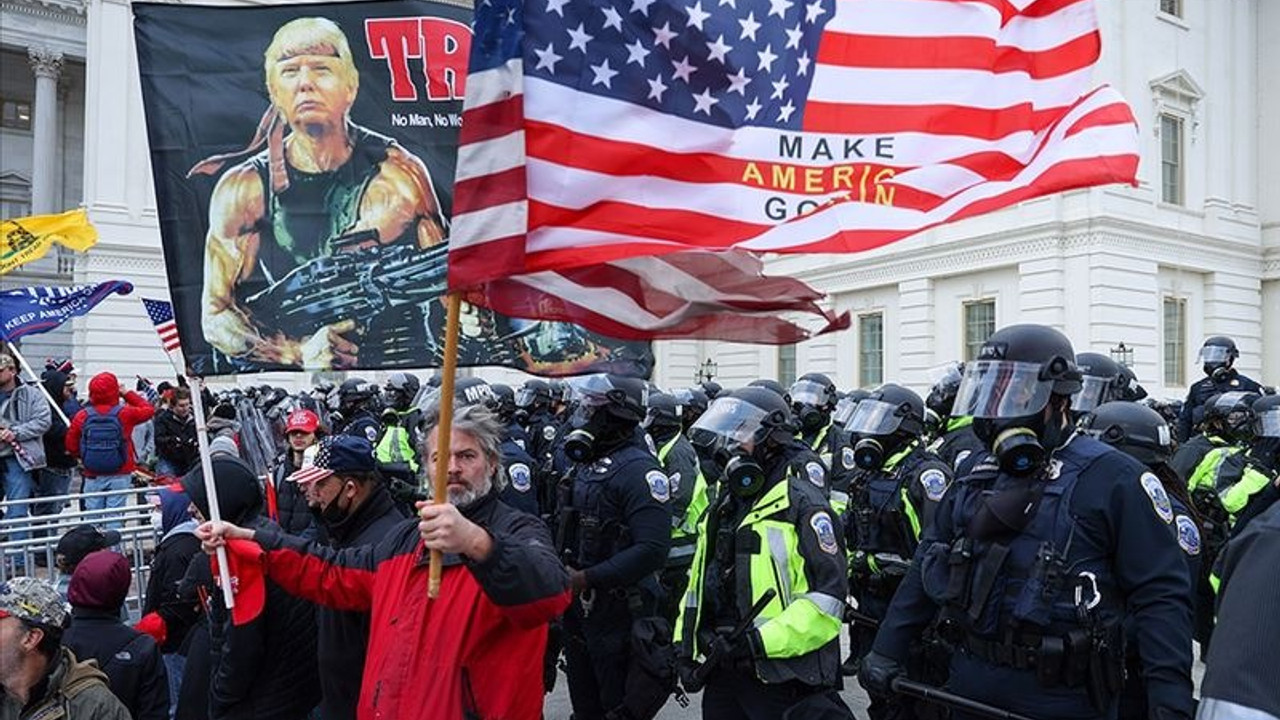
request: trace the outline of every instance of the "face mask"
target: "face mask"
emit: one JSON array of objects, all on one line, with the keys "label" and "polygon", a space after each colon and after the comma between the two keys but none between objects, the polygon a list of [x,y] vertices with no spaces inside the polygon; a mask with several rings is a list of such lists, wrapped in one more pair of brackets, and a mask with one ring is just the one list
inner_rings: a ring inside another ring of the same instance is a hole
[{"label": "face mask", "polygon": [[734,454],[725,465],[724,480],[730,492],[741,498],[751,498],[759,494],[764,485],[765,475],[763,468],[750,456],[743,454]]},{"label": "face mask", "polygon": [[827,418],[823,412],[817,408],[806,406],[801,411],[799,415],[800,422],[803,432],[810,433],[820,430],[826,423]]},{"label": "face mask", "polygon": [[154,512],[150,514],[150,526],[157,532],[163,531],[163,516],[161,512]]},{"label": "face mask", "polygon": [[572,429],[566,436],[563,445],[565,456],[574,463],[585,463],[595,458],[595,435],[585,427]]},{"label": "face mask", "polygon": [[1231,371],[1229,367],[1225,365],[1213,365],[1205,364],[1204,369],[1205,373],[1208,374],[1215,383],[1222,383],[1228,381],[1231,376]]},{"label": "face mask", "polygon": [[873,438],[861,438],[854,446],[854,462],[857,467],[864,470],[874,470],[880,468],[885,460],[886,452],[884,446],[877,440]]},{"label": "face mask", "polygon": [[327,526],[331,528],[341,525],[350,515],[352,507],[350,503],[344,508],[340,506],[342,498],[341,494],[345,489],[345,484],[338,497],[316,513],[319,520]]}]

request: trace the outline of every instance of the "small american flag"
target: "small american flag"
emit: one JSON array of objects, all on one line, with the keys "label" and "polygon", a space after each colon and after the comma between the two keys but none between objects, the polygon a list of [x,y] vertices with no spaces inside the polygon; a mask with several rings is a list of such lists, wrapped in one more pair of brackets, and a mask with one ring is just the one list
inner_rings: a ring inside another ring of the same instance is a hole
[{"label": "small american flag", "polygon": [[143,298],[142,302],[160,338],[163,348],[166,353],[172,354],[180,351],[181,347],[172,305],[167,301]]}]

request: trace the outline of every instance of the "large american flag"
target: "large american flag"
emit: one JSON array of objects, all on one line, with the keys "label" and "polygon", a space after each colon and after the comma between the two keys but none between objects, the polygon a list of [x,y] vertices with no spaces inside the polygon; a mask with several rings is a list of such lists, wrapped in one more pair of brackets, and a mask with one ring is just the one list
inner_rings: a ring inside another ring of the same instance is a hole
[{"label": "large american flag", "polygon": [[707,327],[706,311],[776,309],[783,296],[794,310],[814,307],[798,283],[783,287],[750,281],[753,259],[704,252],[715,249],[761,252],[852,252],[875,248],[937,225],[1064,189],[1134,180],[1138,161],[1136,124],[1126,103],[1110,88],[1091,89],[1090,73],[1101,51],[1093,0],[483,0],[477,6],[456,184],[450,264],[451,287],[484,290],[488,304],[507,312],[572,320],[607,331],[659,336]]},{"label": "large american flag", "polygon": [[164,350],[172,359],[181,349],[180,342],[172,305],[168,301],[144,298],[142,300],[147,313],[157,332]]}]

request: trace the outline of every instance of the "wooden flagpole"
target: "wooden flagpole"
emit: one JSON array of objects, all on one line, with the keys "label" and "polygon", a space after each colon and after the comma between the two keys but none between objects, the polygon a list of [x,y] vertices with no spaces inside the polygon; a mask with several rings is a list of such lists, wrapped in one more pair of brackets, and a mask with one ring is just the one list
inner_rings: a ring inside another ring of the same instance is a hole
[{"label": "wooden flagpole", "polygon": [[[437,425],[436,456],[434,466],[432,499],[435,504],[447,503],[447,477],[450,460],[450,447],[454,393],[458,348],[461,298],[460,293],[455,292],[447,295],[447,311],[445,345],[439,399],[439,420]],[[439,595],[444,556],[439,550],[431,550],[429,560],[429,574],[428,597],[435,600]]]},{"label": "wooden flagpole", "polygon": [[[191,392],[192,408],[196,423],[198,445],[204,485],[209,507],[210,517],[206,519],[215,522],[221,522],[221,518],[207,432],[207,426],[203,404],[203,378],[186,375]],[[220,584],[224,598],[225,606],[229,609],[234,608],[234,596],[226,548],[220,545],[216,550]],[[174,368],[181,372],[182,368]]]}]

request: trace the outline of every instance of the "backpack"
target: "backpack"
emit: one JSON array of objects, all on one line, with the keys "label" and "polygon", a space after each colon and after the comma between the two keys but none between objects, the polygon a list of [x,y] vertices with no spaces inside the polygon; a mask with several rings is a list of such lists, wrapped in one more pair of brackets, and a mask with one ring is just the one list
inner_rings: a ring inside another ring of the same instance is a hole
[{"label": "backpack", "polygon": [[93,473],[110,474],[119,472],[127,460],[127,448],[124,436],[123,426],[118,416],[122,406],[118,405],[105,414],[99,412],[91,405],[86,408],[86,418],[82,427],[81,442],[81,457],[84,468]]}]

